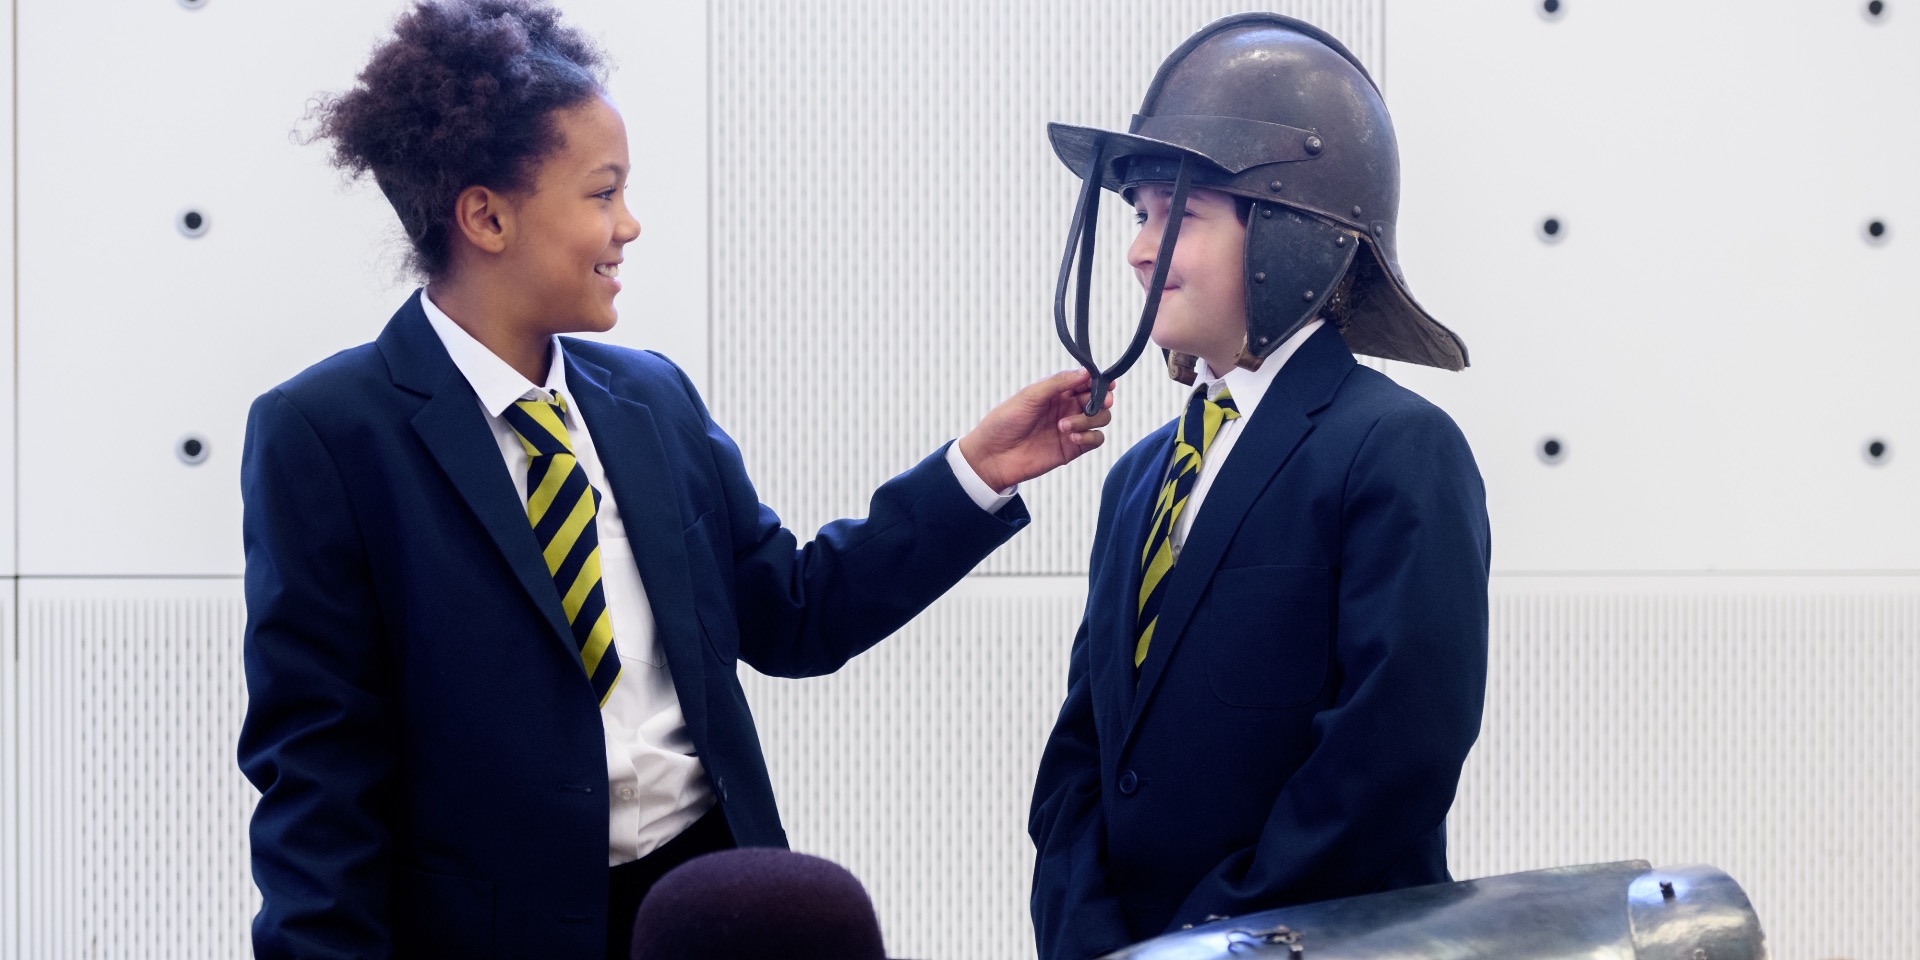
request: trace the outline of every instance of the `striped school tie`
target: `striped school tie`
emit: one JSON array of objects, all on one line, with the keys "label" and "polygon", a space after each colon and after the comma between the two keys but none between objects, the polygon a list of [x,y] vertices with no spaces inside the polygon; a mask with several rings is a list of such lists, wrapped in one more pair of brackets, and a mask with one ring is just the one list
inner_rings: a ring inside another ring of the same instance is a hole
[{"label": "striped school tie", "polygon": [[527,511],[537,539],[558,592],[589,680],[599,704],[603,706],[622,673],[601,581],[601,563],[595,519],[600,493],[591,487],[585,471],[574,456],[564,420],[566,401],[549,390],[550,400],[519,400],[502,414],[523,444],[529,457]]},{"label": "striped school tie", "polygon": [[[1166,578],[1175,562],[1172,531],[1195,485],[1205,453],[1223,424],[1240,416],[1229,392],[1223,388],[1217,400],[1208,400],[1205,386],[1195,389],[1177,430],[1169,472],[1155,503],[1151,528],[1142,555],[1143,574],[1138,602],[1137,622],[1139,631],[1133,660],[1136,669],[1144,662],[1158,619]],[[1198,436],[1200,441],[1197,449],[1190,438]]]}]

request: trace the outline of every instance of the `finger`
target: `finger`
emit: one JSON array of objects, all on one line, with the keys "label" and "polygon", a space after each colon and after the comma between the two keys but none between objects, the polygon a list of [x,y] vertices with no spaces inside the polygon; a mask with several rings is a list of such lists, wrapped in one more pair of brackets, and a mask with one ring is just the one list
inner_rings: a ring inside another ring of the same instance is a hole
[{"label": "finger", "polygon": [[1064,432],[1072,433],[1107,426],[1111,421],[1112,415],[1110,410],[1103,410],[1098,413],[1090,416],[1083,413],[1078,413],[1062,418],[1059,422],[1059,428]]},{"label": "finger", "polygon": [[1086,390],[1091,382],[1091,374],[1084,369],[1077,368],[1062,371],[1041,380],[1024,389],[1022,393],[1037,398],[1048,398],[1062,394]]},{"label": "finger", "polygon": [[[1084,409],[1091,398],[1091,391],[1079,391],[1071,395],[1072,405],[1077,409]],[[1115,396],[1111,385],[1103,400],[1102,409],[1111,409],[1115,401]]]},{"label": "finger", "polygon": [[1081,453],[1097,448],[1103,443],[1105,438],[1102,432],[1095,430],[1077,432],[1069,434],[1068,439],[1080,448]]}]

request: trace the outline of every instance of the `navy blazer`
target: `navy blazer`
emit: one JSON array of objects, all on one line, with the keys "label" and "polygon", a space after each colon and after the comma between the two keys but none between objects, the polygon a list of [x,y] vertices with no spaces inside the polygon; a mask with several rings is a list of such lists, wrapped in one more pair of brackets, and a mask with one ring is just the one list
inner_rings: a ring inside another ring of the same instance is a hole
[{"label": "navy blazer", "polygon": [[1132,662],[1142,554],[1152,507],[1170,462],[1173,422],[1123,454],[1105,482],[1084,617],[1072,649],[1067,697],[1042,759],[1028,827],[1037,849],[1031,907],[1042,960],[1083,960],[1205,919],[1448,879],[1443,825],[1465,757],[1478,732],[1485,686],[1490,538],[1482,483],[1467,444],[1446,413],[1355,361],[1336,331],[1328,326],[1311,335],[1276,377],[1216,477],[1169,578],[1153,643],[1137,675]]},{"label": "navy blazer", "polygon": [[[598,958],[605,954],[609,804],[602,723],[558,596],[476,396],[430,327],[415,294],[374,342],[325,360],[256,400],[250,414],[242,470],[248,620],[243,654],[250,699],[239,743],[240,766],[262,794],[251,823],[252,864],[264,901],[253,928],[260,959],[411,956]],[[690,734],[733,835],[741,845],[783,846],[786,842],[736,662],[782,677],[826,674],[897,629],[1027,522],[1019,501],[992,515],[975,506],[938,453],[876,491],[867,520],[834,522],[804,547],[757,498],[736,447],[712,420],[686,376],[659,355],[567,339],[568,385],[589,423],[630,538]]]}]

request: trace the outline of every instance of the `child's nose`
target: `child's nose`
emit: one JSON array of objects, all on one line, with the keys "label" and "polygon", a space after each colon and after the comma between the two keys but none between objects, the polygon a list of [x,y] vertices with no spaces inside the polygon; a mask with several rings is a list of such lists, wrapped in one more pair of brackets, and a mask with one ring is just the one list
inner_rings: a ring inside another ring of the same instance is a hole
[{"label": "child's nose", "polygon": [[1157,221],[1150,218],[1137,232],[1127,252],[1128,263],[1137,270],[1150,269],[1154,264],[1160,241],[1161,228]]}]

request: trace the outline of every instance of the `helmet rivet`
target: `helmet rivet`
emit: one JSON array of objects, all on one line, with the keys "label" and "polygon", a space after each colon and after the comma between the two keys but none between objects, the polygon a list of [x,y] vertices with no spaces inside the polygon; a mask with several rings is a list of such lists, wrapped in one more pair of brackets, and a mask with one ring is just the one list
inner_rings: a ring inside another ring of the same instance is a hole
[{"label": "helmet rivet", "polygon": [[1372,233],[1377,236],[1382,235],[1384,231],[1383,225],[1375,224],[1372,227]]},{"label": "helmet rivet", "polygon": [[1362,208],[1356,204],[1352,209],[1352,214],[1356,219],[1362,215]]},{"label": "helmet rivet", "polygon": [[1276,180],[1269,183],[1270,191],[1276,193],[1281,192],[1283,188],[1283,181]]},{"label": "helmet rivet", "polygon": [[1316,296],[1315,292],[1311,290],[1303,291],[1303,301],[1310,302],[1314,300]]},{"label": "helmet rivet", "polygon": [[1273,215],[1273,208],[1270,206],[1262,206],[1262,217],[1270,219]]},{"label": "helmet rivet", "polygon": [[1317,155],[1323,150],[1323,141],[1317,136],[1309,135],[1304,142],[1304,146],[1307,152],[1312,155]]},{"label": "helmet rivet", "polygon": [[1256,272],[1253,276],[1254,281],[1257,283],[1264,283],[1266,279],[1266,276],[1264,272]]},{"label": "helmet rivet", "polygon": [[1344,247],[1347,242],[1347,238],[1344,234],[1336,237],[1335,241],[1336,247]]}]

